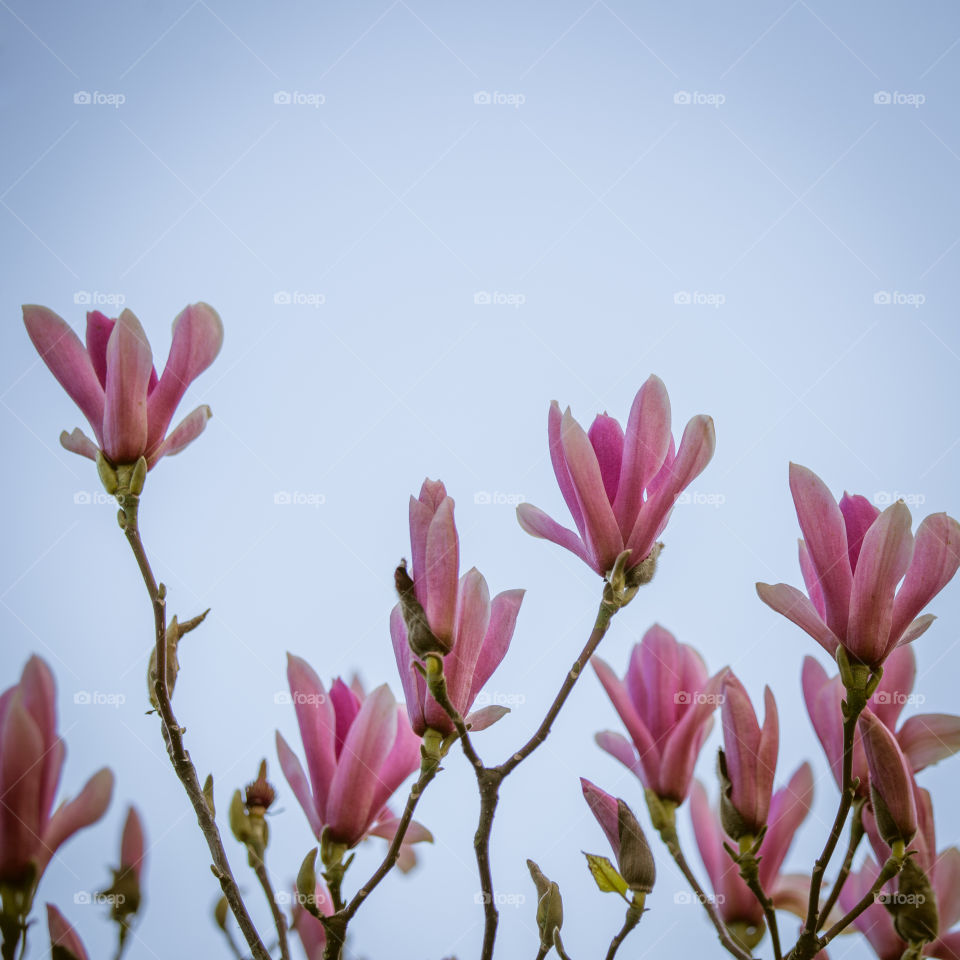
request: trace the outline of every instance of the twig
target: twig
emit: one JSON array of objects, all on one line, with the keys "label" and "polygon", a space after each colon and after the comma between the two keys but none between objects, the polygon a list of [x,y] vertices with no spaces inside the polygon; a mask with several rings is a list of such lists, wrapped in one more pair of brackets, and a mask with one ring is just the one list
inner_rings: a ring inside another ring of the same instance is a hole
[{"label": "twig", "polygon": [[679,843],[675,828],[671,826],[660,831],[660,835],[668,850],[716,929],[720,943],[729,953],[740,960],[751,960],[751,954],[733,940],[713,901],[703,890],[686,860]]},{"label": "twig", "polygon": [[286,917],[279,906],[263,859],[258,858],[254,867],[254,871],[269,904],[278,936],[279,947],[281,952],[282,960],[290,960],[290,954],[288,942]]},{"label": "twig", "polygon": [[628,935],[637,925],[642,917],[643,911],[642,906],[638,907],[634,902],[631,902],[627,910],[626,916],[622,927],[612,940],[606,956],[606,960],[614,960],[616,954],[622,944]]},{"label": "twig", "polygon": [[182,730],[173,712],[167,688],[165,588],[157,583],[146,555],[138,528],[139,495],[121,493],[116,496],[121,505],[120,522],[139,568],[153,608],[155,625],[156,675],[154,688],[164,736],[173,767],[184,788],[193,807],[213,860],[211,869],[219,881],[223,892],[255,960],[272,960],[248,913],[231,870],[216,823],[205,798],[194,766],[183,744]]},{"label": "twig", "polygon": [[866,799],[861,797],[856,799],[853,804],[850,826],[850,837],[845,857],[839,874],[827,899],[821,908],[818,923],[818,930],[824,926],[835,903],[849,875],[855,854],[864,835],[864,829],[862,819],[862,810]]},{"label": "twig", "polygon": [[824,933],[817,941],[817,951],[824,949],[835,937],[841,933],[858,917],[875,902],[876,896],[885,884],[900,872],[905,862],[903,858],[890,857],[878,875],[874,883],[866,895],[845,915]]}]

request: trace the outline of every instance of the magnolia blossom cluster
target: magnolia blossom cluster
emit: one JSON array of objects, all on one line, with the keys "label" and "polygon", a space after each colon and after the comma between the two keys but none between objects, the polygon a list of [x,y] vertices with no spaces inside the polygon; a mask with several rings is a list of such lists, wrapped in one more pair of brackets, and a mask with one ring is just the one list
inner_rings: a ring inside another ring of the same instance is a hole
[{"label": "magnolia blossom cluster", "polygon": [[[676,444],[666,387],[653,375],[637,391],[625,427],[604,412],[585,431],[569,411],[550,404],[546,445],[574,530],[527,502],[516,508],[522,530],[568,549],[602,579],[599,624],[536,735],[502,765],[486,767],[472,738],[510,712],[500,704],[473,709],[482,690],[505,659],[518,627],[524,589],[492,592],[475,566],[462,573],[454,500],[441,481],[427,479],[409,502],[409,554],[396,570],[397,605],[383,619],[395,656],[403,704],[385,682],[367,693],[357,679],[324,681],[308,660],[288,653],[287,675],[300,743],[294,746],[276,732],[277,761],[314,843],[298,874],[296,908],[276,921],[281,953],[287,957],[287,927],[295,931],[308,960],[340,956],[346,926],[382,875],[377,875],[347,903],[341,888],[355,848],[374,836],[389,844],[382,872],[416,865],[414,845],[434,839],[412,810],[453,743],[460,739],[481,789],[480,852],[488,794],[544,740],[587,660],[623,727],[595,733],[596,745],[636,775],[626,800],[582,777],[579,787],[614,856],[587,855],[599,889],[620,894],[627,903],[626,920],[607,957],[639,922],[656,884],[656,861],[634,808],[647,807],[652,826],[701,901],[726,950],[745,960],[769,932],[776,959],[783,957],[776,911],[791,911],[803,921],[794,960],[823,956],[841,929],[860,929],[881,960],[905,956],[960,958],[960,848],[937,849],[933,800],[916,775],[960,750],[960,717],[939,713],[902,715],[917,676],[913,643],[932,626],[928,607],[960,567],[960,524],[942,512],[925,517],[916,528],[902,500],[880,511],[863,496],[844,494],[838,502],[813,470],[791,463],[789,481],[800,529],[799,566],[805,588],[757,583],[759,599],[810,635],[823,649],[802,661],[801,684],[808,717],[840,793],[838,816],[824,855],[828,861],[849,818],[850,846],[846,862],[802,874],[783,868],[814,801],[814,769],[781,757],[781,713],[769,686],[755,699],[729,665],[711,672],[698,651],[655,622],[631,651],[622,674],[594,652],[614,615],[653,577],[673,506],[713,457],[716,439],[711,417],[693,416]],[[158,377],[143,327],[129,310],[116,319],[88,313],[85,346],[60,317],[44,307],[24,307],[26,328],[39,354],[89,422],[94,440],[77,429],[60,437],[65,448],[97,461],[102,474],[141,464],[144,472],[198,437],[211,414],[201,405],[170,432],[172,416],[191,383],[216,359],[224,333],[217,313],[201,302],[177,316],[167,366]],[[57,734],[54,679],[46,663],[34,656],[0,700],[0,881],[4,943],[25,934],[37,884],[61,843],[105,814],[114,782],[109,769],[96,773],[74,799],[54,807],[66,747]],[[263,886],[269,830],[264,816],[276,796],[263,762],[258,778],[235,795],[229,820]],[[140,903],[144,853],[143,825],[131,807],[112,884],[121,946]],[[563,952],[561,890],[532,862],[541,953]],[[82,939],[55,905],[47,905],[48,926],[54,955],[86,960]],[[712,894],[704,892],[681,850],[676,813],[688,801],[692,832]],[[715,725],[720,735],[714,791],[695,776],[699,759]],[[154,673],[152,682],[171,755],[178,749],[167,687]],[[497,915],[486,896],[484,957],[491,957]],[[216,921],[226,931],[228,905],[242,925],[244,914],[226,891]],[[316,665],[325,659],[320,638],[304,638]],[[405,808],[395,799],[403,784],[419,773]],[[857,850],[866,836],[870,855]]]}]

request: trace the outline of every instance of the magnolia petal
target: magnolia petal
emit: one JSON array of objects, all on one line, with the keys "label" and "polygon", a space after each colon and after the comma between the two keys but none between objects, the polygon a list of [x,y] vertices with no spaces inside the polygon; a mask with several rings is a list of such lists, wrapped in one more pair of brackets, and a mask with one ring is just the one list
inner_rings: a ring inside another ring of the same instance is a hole
[{"label": "magnolia petal", "polygon": [[414,658],[407,639],[407,635],[400,605],[398,603],[391,612],[390,621],[391,638],[411,725],[414,731],[421,737],[426,728],[424,717],[424,705],[426,694],[425,681],[413,666]]},{"label": "magnolia petal", "polygon": [[217,312],[207,304],[201,302],[186,307],[174,320],[171,348],[164,371],[150,395],[148,403],[149,431],[147,449],[152,451],[162,441],[175,411],[188,387],[213,361],[219,353],[223,339],[223,325]]},{"label": "magnolia petal", "polygon": [[426,580],[426,598],[425,612],[432,632],[444,645],[452,643],[454,623],[457,607],[459,568],[459,547],[458,536],[454,520],[454,501],[449,496],[441,501],[431,520],[427,532],[425,555],[426,568],[417,574]]},{"label": "magnolia petal", "polygon": [[141,878],[145,856],[145,843],[142,822],[135,808],[130,805],[121,836],[120,867],[129,867],[133,869],[137,877]]},{"label": "magnolia petal", "polygon": [[882,662],[887,652],[893,614],[895,588],[909,567],[913,548],[910,513],[903,501],[898,501],[882,512],[864,536],[857,566],[852,581],[848,624],[845,646],[850,653],[864,664],[877,665]]},{"label": "magnolia petal", "polygon": [[88,955],[78,934],[61,913],[54,905],[46,903],[47,916],[52,955],[57,956],[56,951],[52,948],[58,948],[62,951],[66,951],[75,960],[88,960]]},{"label": "magnolia petal", "polygon": [[623,452],[614,508],[615,515],[621,531],[632,531],[643,503],[643,494],[664,463],[671,439],[671,412],[669,398],[663,382],[652,374],[635,396],[628,419],[623,445]]},{"label": "magnolia petal", "polygon": [[378,784],[370,809],[381,809],[390,797],[409,776],[420,767],[421,755],[421,737],[413,732],[403,707],[398,705],[396,735],[390,751],[380,768],[378,776]]},{"label": "magnolia petal", "polygon": [[321,820],[326,821],[328,816],[327,808],[329,792],[336,766],[335,736],[336,732],[336,718],[332,704],[322,683],[313,669],[303,658],[287,653],[287,676],[304,750],[317,813]]},{"label": "magnolia petal", "polygon": [[40,801],[42,788],[42,767],[36,760],[43,755],[44,743],[39,726],[24,705],[22,693],[16,688],[16,692],[6,707],[0,739],[0,876],[13,878],[22,873],[41,845]]},{"label": "magnolia petal", "polygon": [[651,786],[645,779],[642,765],[639,761],[636,751],[632,743],[620,734],[612,731],[601,731],[596,734],[594,738],[598,746],[619,761],[636,775],[647,788]]},{"label": "magnolia petal", "polygon": [[917,832],[918,820],[911,771],[893,733],[867,708],[860,716],[859,727],[866,755],[872,789],[879,793],[887,807],[891,818],[904,839],[908,841]]},{"label": "magnolia petal", "polygon": [[891,640],[899,639],[911,622],[953,577],[960,565],[960,525],[944,512],[927,516],[918,527],[912,559],[901,587],[895,600],[890,634]]},{"label": "magnolia petal", "polygon": [[525,592],[522,588],[502,592],[494,597],[491,603],[490,618],[483,642],[474,670],[467,705],[471,707],[477,695],[503,660],[511,642],[520,608]]},{"label": "magnolia petal", "polygon": [[577,534],[561,525],[540,509],[529,503],[523,503],[517,506],[517,517],[522,529],[530,535],[550,541],[569,550],[602,575],[597,563],[588,552],[586,546]]},{"label": "magnolia petal", "polygon": [[149,341],[139,321],[132,311],[125,309],[115,324],[107,345],[107,365],[103,429],[104,451],[114,464],[132,464],[147,451],[147,392],[153,364]]},{"label": "magnolia petal", "polygon": [[845,636],[853,577],[850,564],[845,522],[839,506],[822,480],[808,468],[791,463],[789,469],[790,487],[803,537],[823,592],[827,626],[838,636]]},{"label": "magnolia petal", "polygon": [[77,336],[64,320],[48,308],[36,305],[23,305],[23,318],[29,336],[45,364],[87,419],[98,441],[102,443],[102,430],[104,413],[105,393],[92,364],[88,353]]},{"label": "magnolia petal", "polygon": [[181,452],[203,432],[207,423],[212,417],[212,411],[208,405],[202,405],[195,409],[182,420],[175,429],[166,436],[158,448],[151,452],[147,458],[148,466],[152,467],[158,460],[165,456],[172,456]]},{"label": "magnolia petal", "polygon": [[616,419],[605,414],[599,414],[594,420],[588,432],[588,437],[595,452],[600,469],[605,494],[609,502],[613,503],[617,493],[623,455],[624,439],[623,431]]},{"label": "magnolia petal", "polygon": [[61,447],[69,451],[78,454],[92,460],[96,461],[99,449],[79,428],[75,428],[72,432],[61,431],[60,438]]},{"label": "magnolia petal", "polygon": [[467,725],[472,732],[478,732],[488,728],[511,712],[509,707],[495,704],[491,704],[478,710],[471,712],[464,718]]},{"label": "magnolia petal", "polygon": [[[415,820],[411,820],[402,840],[404,846],[420,842],[434,842],[434,837],[430,830]],[[380,837],[392,842],[400,822],[399,817],[380,821],[369,829],[369,834]]]},{"label": "magnolia petal", "polygon": [[100,311],[88,311],[85,340],[87,353],[101,386],[106,389],[107,365],[107,346],[116,321],[107,317]]},{"label": "magnolia petal", "polygon": [[761,884],[766,890],[772,886],[785,859],[797,830],[808,814],[812,804],[814,789],[813,774],[809,763],[803,763],[793,775],[787,785],[778,790],[772,797],[767,822],[768,828],[761,845],[759,875]]},{"label": "magnolia petal", "polygon": [[113,772],[107,768],[103,768],[90,778],[76,798],[60,806],[51,818],[43,832],[41,850],[38,857],[38,867],[41,873],[49,860],[62,843],[78,831],[98,821],[105,813],[110,803],[114,782]]},{"label": "magnolia petal", "polygon": [[951,715],[937,713],[916,715],[906,721],[896,735],[896,739],[911,769],[915,773],[944,759],[960,751],[960,717]]},{"label": "magnolia petal", "polygon": [[880,510],[865,497],[861,495],[849,495],[845,491],[839,502],[839,507],[844,519],[848,546],[848,553],[851,569],[855,571],[864,537],[872,524],[880,514]]},{"label": "magnolia petal", "polygon": [[616,799],[588,780],[581,777],[580,781],[582,792],[587,803],[606,836],[615,854],[619,859],[620,846],[619,831],[619,807]]},{"label": "magnolia petal", "polygon": [[756,583],[756,590],[760,599],[774,610],[790,620],[806,632],[833,656],[839,644],[838,639],[822,619],[810,599],[797,589],[785,583],[776,584]]},{"label": "magnolia petal", "polygon": [[377,811],[372,808],[378,790],[380,770],[395,741],[397,726],[396,703],[388,687],[384,684],[377,688],[367,697],[349,732],[338,760],[328,796],[326,821],[332,839],[353,846],[361,839],[369,827],[372,817]]},{"label": "magnolia petal", "polygon": [[624,548],[622,536],[606,494],[597,455],[587,435],[568,410],[563,416],[561,428],[561,440],[564,456],[583,516],[584,528],[584,539],[590,551],[596,559],[599,569],[606,573],[611,569],[616,558]]},{"label": "magnolia petal", "polygon": [[906,645],[921,637],[937,618],[932,614],[924,614],[914,619],[909,625],[902,635],[899,641],[899,645]]},{"label": "magnolia petal", "polygon": [[289,785],[305,814],[315,837],[319,840],[324,825],[322,818],[318,815],[312,791],[299,759],[289,746],[281,734],[277,730],[276,735],[276,747],[280,766]]},{"label": "magnolia petal", "polygon": [[690,420],[686,426],[675,458],[671,463],[668,457],[657,477],[657,489],[651,491],[647,501],[640,510],[626,545],[631,551],[631,564],[639,563],[648,556],[668,517],[679,495],[706,467],[712,458],[716,443],[715,430],[712,417],[699,415]]},{"label": "magnolia petal", "polygon": [[561,438],[563,416],[556,401],[552,401],[548,413],[548,444],[552,464],[559,487],[581,537],[585,534],[583,515],[568,468]]},{"label": "magnolia petal", "polygon": [[825,621],[825,608],[822,590],[808,550],[804,541],[799,538],[798,543],[798,559],[807,593],[820,619]]}]

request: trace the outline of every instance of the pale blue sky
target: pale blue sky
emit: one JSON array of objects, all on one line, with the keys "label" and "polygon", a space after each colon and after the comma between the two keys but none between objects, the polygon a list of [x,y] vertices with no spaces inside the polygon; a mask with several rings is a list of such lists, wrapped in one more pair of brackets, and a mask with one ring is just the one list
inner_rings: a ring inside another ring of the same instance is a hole
[{"label": "pale blue sky", "polygon": [[[325,678],[359,669],[366,683],[398,685],[387,629],[394,563],[408,552],[405,502],[426,475],[443,478],[457,502],[463,569],[476,564],[494,589],[528,588],[513,647],[487,691],[523,701],[498,727],[476,738],[483,757],[498,762],[535,727],[591,626],[600,583],[569,554],[521,533],[510,505],[478,502],[484,492],[524,497],[567,521],[546,454],[546,407],[555,397],[585,422],[602,409],[621,418],[650,371],[666,380],[678,431],[695,412],[717,420],[717,457],[691,489],[716,501],[677,507],[657,578],[616,621],[601,653],[621,672],[631,646],[654,620],[701,649],[712,671],[729,662],[756,698],[769,681],[785,718],[779,783],[807,756],[817,771],[817,802],[788,865],[809,870],[837,798],[799,698],[799,664],[817,645],[755,599],[755,580],[800,582],[786,464],[793,458],[819,472],[834,491],[914,498],[913,515],[959,510],[957,425],[960,114],[957,110],[960,16],[952,3],[773,3],[633,5],[611,1],[468,5],[404,0],[344,4],[175,2],[74,4],[1,2],[4,152],[0,156],[0,222],[6,314],[0,374],[7,510],[0,587],[5,686],[33,650],[48,659],[59,679],[61,726],[70,748],[62,789],[71,794],[96,767],[109,762],[119,781],[106,822],[70,842],[40,889],[79,927],[92,956],[106,956],[114,934],[99,910],[73,901],[104,884],[128,801],[142,809],[150,842],[146,910],[129,958],[226,955],[207,917],[216,897],[201,836],[163,753],[155,718],[143,716],[151,614],[110,505],[82,502],[98,488],[93,464],[60,450],[56,436],[83,420],[34,355],[19,318],[20,302],[43,302],[81,328],[86,299],[133,308],[165,359],[171,318],[189,301],[208,300],[225,319],[225,349],[183,404],[211,403],[215,415],[201,441],[151,474],[142,511],[145,542],[180,617],[213,607],[208,623],[185,641],[175,704],[201,775],[214,771],[220,810],[266,755],[280,793],[269,858],[279,886],[291,881],[312,836],[274,761],[273,730],[296,739],[292,707],[277,704],[287,649],[308,658]],[[642,807],[640,784],[591,743],[595,730],[620,726],[594,675],[587,673],[545,748],[506,783],[494,837],[497,890],[528,901],[502,910],[501,957],[535,954],[534,896],[523,860],[534,857],[566,896],[565,941],[573,957],[595,956],[621,923],[620,903],[593,889],[579,850],[607,852],[577,787],[580,774]],[[437,838],[413,876],[388,879],[358,917],[352,957],[476,957],[481,933],[471,846],[476,807],[469,769],[455,754],[419,808]],[[659,854],[660,881],[625,956],[706,950],[714,937],[696,907],[673,902],[683,882]],[[953,583],[930,608],[941,618],[917,646],[922,710],[955,711],[960,587]],[[941,846],[960,835],[956,764],[922,774],[936,796]],[[236,842],[226,843],[259,920],[268,922]],[[350,881],[372,870],[384,845],[376,840],[360,852]],[[80,690],[124,695],[119,708],[74,703]],[[851,937],[832,950],[834,958],[869,956]],[[315,506],[275,504],[280,491],[310,494]],[[713,792],[714,733],[699,766]],[[45,936],[35,932],[30,957],[45,957]]]}]

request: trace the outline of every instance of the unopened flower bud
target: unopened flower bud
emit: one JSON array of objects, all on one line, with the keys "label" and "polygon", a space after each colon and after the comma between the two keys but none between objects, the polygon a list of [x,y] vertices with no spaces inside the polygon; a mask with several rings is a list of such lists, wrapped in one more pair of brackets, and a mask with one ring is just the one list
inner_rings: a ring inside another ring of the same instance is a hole
[{"label": "unopened flower bud", "polygon": [[633,813],[623,800],[618,800],[618,830],[620,841],[618,860],[621,874],[628,885],[635,893],[645,894],[652,891],[656,877],[655,862],[643,831],[639,823]]},{"label": "unopened flower bud", "polygon": [[537,922],[543,948],[550,949],[554,943],[555,932],[561,929],[563,921],[563,909],[561,896],[558,884],[547,879],[536,863],[528,858],[527,865],[536,888],[538,897],[537,916]]},{"label": "unopened flower bud", "polygon": [[939,930],[939,919],[936,895],[928,878],[916,863],[914,857],[909,857],[905,862],[899,876],[897,898],[891,910],[895,928],[900,937],[912,944],[933,942],[937,938]]},{"label": "unopened flower bud", "polygon": [[206,803],[211,815],[215,817],[214,787],[212,774],[208,774],[205,780],[202,790]]},{"label": "unopened flower bud", "polygon": [[267,763],[263,759],[260,766],[257,779],[246,786],[245,795],[245,805],[250,814],[262,816],[274,801],[276,795],[273,786],[266,780]]},{"label": "unopened flower bud", "polygon": [[406,561],[403,559],[395,571],[395,585],[399,597],[402,616],[406,627],[408,644],[415,655],[420,659],[433,652],[443,655],[451,651],[452,639],[445,643],[435,636],[429,625],[426,614],[416,596],[414,582],[407,572]]},{"label": "unopened flower bud", "polygon": [[884,841],[891,847],[898,841],[908,844],[917,831],[917,814],[912,773],[893,733],[867,708],[860,717],[859,724],[870,776],[871,799],[879,832]]},{"label": "unopened flower bud", "polygon": [[296,881],[296,888],[299,902],[308,907],[314,903],[317,883],[316,866],[317,848],[312,848],[306,855],[299,870]]}]

